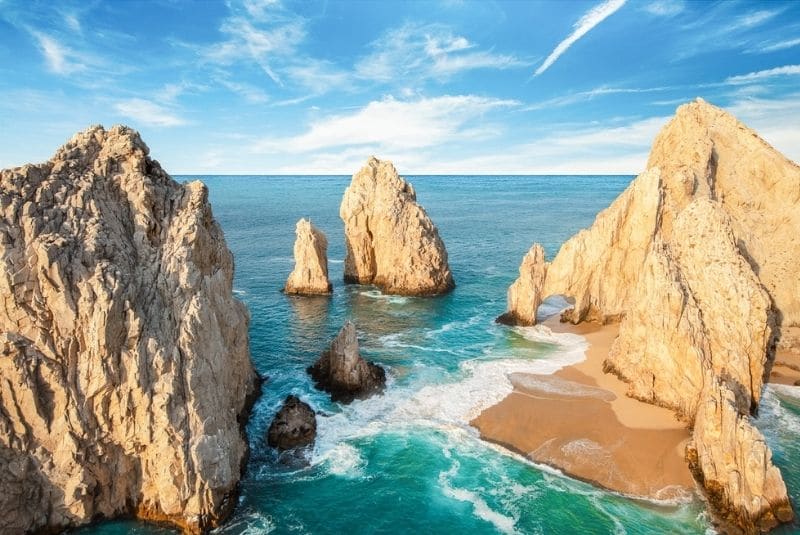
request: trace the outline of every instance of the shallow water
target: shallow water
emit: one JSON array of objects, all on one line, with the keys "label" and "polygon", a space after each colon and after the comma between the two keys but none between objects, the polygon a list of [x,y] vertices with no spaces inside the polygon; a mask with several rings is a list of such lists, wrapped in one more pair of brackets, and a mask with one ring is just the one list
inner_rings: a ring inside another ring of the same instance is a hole
[{"label": "shallow water", "polygon": [[[551,258],[563,241],[585,226],[625,188],[632,177],[583,176],[409,177],[447,246],[457,289],[440,298],[385,297],[373,288],[342,285],[344,239],[337,208],[350,177],[205,177],[216,217],[236,258],[235,292],[251,309],[251,350],[257,369],[270,377],[248,427],[252,453],[236,515],[217,533],[453,533],[702,533],[710,529],[701,503],[661,504],[634,501],[570,479],[479,440],[467,423],[480,409],[502,398],[511,388],[506,374],[517,371],[549,372],[582,358],[583,339],[570,335],[552,335],[541,329],[509,329],[492,323],[504,309],[506,289],[515,277],[522,257],[534,241],[540,241]],[[389,385],[384,395],[340,407],[315,390],[305,372],[348,317],[357,324],[363,355],[389,368]],[[308,468],[294,469],[279,464],[263,441],[270,419],[288,393],[298,394],[320,411],[318,440]],[[308,217],[328,235],[331,278],[335,288],[332,298],[290,298],[279,292],[292,266],[294,226],[299,217]],[[785,393],[769,390],[760,421],[796,502],[800,501],[800,424],[800,402]],[[131,521],[108,523],[86,529],[81,533],[169,533],[162,529]]]}]

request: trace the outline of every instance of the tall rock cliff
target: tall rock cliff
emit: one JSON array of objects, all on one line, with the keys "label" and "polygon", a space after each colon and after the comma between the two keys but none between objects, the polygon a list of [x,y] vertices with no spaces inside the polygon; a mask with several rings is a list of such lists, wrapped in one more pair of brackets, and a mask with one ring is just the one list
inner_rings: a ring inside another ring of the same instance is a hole
[{"label": "tall rock cliff", "polygon": [[299,295],[326,295],[332,293],[332,286],[328,277],[328,268],[327,251],[328,243],[324,233],[311,224],[309,219],[300,219],[296,225],[296,238],[294,246],[294,254],[295,266],[288,278],[284,288],[285,293]]},{"label": "tall rock cliff", "polygon": [[406,295],[433,295],[448,292],[455,286],[448,263],[447,252],[435,226],[424,210],[416,201],[416,195],[412,185],[399,176],[392,163],[372,157],[360,171],[353,175],[350,186],[345,191],[340,210],[340,216],[344,222],[347,253],[345,261],[345,282],[364,284],[374,284],[387,293]]},{"label": "tall rock cliff", "polygon": [[771,461],[771,452],[749,417],[757,408],[781,330],[799,325],[800,287],[800,169],[726,112],[699,100],[681,107],[656,138],[646,169],[593,224],[566,242],[551,263],[526,257],[518,280],[509,292],[509,310],[504,316],[518,323],[533,324],[537,306],[550,294],[572,297],[576,306],[564,315],[568,321],[621,321],[620,331],[604,367],[629,383],[630,396],[672,408],[695,429],[687,457],[713,508],[732,530],[759,531],[793,518],[783,479]]},{"label": "tall rock cliff", "polygon": [[232,296],[233,258],[212,215],[205,186],[200,181],[179,185],[162,170],[136,132],[120,125],[107,131],[98,125],[75,135],[49,162],[0,171],[0,348],[0,510],[0,531],[7,533],[57,530],[123,514],[169,522],[193,533],[217,525],[234,506],[236,486],[248,451],[241,427],[257,390],[257,378],[249,358],[247,309]]}]

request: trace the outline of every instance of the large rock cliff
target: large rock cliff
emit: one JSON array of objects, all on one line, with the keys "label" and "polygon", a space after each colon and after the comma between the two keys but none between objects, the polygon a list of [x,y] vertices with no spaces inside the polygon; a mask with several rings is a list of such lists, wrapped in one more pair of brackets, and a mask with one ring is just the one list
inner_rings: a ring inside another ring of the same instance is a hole
[{"label": "large rock cliff", "polygon": [[327,247],[328,243],[324,233],[311,224],[309,219],[300,219],[296,225],[296,238],[294,246],[294,253],[295,267],[289,276],[283,290],[288,294],[305,295],[326,295],[332,293],[332,285],[329,280],[328,275]]},{"label": "large rock cliff", "polygon": [[248,310],[232,296],[233,259],[210,209],[205,186],[200,181],[179,185],[162,170],[136,132],[120,125],[107,131],[97,126],[75,135],[49,162],[0,171],[0,348],[0,532],[55,531],[102,518],[126,514],[171,523],[193,533],[218,525],[235,504],[235,491],[248,449],[241,429],[258,384],[248,353]]},{"label": "large rock cliff", "polygon": [[345,191],[340,210],[340,215],[345,224],[346,252],[344,277],[346,282],[377,285],[386,293],[408,295],[433,295],[448,292],[455,286],[448,263],[447,252],[435,226],[424,210],[416,201],[416,195],[412,185],[400,177],[391,162],[373,158],[352,177],[351,185]]},{"label": "large rock cliff", "polygon": [[526,257],[518,280],[509,292],[509,310],[504,317],[532,325],[538,305],[549,295],[565,295],[575,300],[575,307],[563,315],[567,321],[621,321],[620,331],[604,367],[629,383],[630,396],[672,408],[695,429],[687,457],[698,480],[706,489],[710,504],[729,529],[755,532],[793,518],[782,477],[771,461],[771,452],[749,417],[757,408],[781,330],[798,325],[800,313],[800,169],[726,112],[699,100],[681,107],[655,140],[647,168],[591,225],[566,242],[551,263]]}]

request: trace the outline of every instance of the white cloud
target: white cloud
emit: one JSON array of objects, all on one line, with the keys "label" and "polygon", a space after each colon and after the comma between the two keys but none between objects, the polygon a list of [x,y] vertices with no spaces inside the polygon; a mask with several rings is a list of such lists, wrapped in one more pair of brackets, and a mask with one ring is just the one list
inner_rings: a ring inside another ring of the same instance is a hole
[{"label": "white cloud", "polygon": [[545,60],[540,67],[536,69],[535,73],[536,77],[544,72],[565,52],[576,42],[601,22],[621,8],[626,2],[626,0],[607,0],[585,13],[577,22],[574,26],[574,30],[567,38],[560,42]]},{"label": "white cloud", "polygon": [[738,18],[727,28],[732,29],[745,29],[754,27],[760,25],[779,14],[781,10],[775,10],[771,11],[767,10],[761,10],[749,13]]},{"label": "white cloud", "polygon": [[655,0],[645,5],[643,9],[651,15],[669,17],[674,16],[684,11],[685,7],[683,0]]},{"label": "white cloud", "polygon": [[129,99],[117,102],[114,106],[115,111],[123,116],[134,120],[136,123],[149,126],[164,127],[179,126],[187,123],[184,119],[171,112],[162,106],[151,101],[138,98]]},{"label": "white cloud", "polygon": [[372,102],[352,113],[327,117],[312,123],[306,132],[297,136],[282,138],[268,138],[256,144],[254,150],[258,152],[266,151],[296,153],[305,153],[339,147],[362,147],[361,152],[369,151],[381,153],[430,147],[467,138],[474,138],[491,132],[487,128],[470,126],[471,121],[492,110],[517,106],[515,101],[466,95],[462,96],[445,96],[408,101],[397,100],[391,97]]},{"label": "white cloud", "polygon": [[780,76],[789,75],[795,75],[800,74],[800,65],[788,65],[770,69],[752,72],[747,74],[728,77],[725,82],[728,84],[742,84],[760,81],[764,79]]},{"label": "white cloud", "polygon": [[355,64],[356,76],[363,79],[385,82],[400,81],[407,82],[408,78],[445,80],[461,72],[478,69],[505,69],[528,65],[525,61],[511,55],[499,54],[489,50],[481,50],[465,37],[454,34],[448,27],[440,24],[430,24],[424,25],[407,23],[388,32],[372,44],[373,51]]},{"label": "white cloud", "polygon": [[39,47],[43,54],[48,68],[52,72],[62,75],[67,75],[87,69],[83,57],[74,51],[58,42],[55,38],[41,32],[35,31],[30,32],[35,38]]},{"label": "white cloud", "polygon": [[523,108],[526,111],[533,111],[570,105],[579,102],[588,101],[601,96],[617,94],[637,94],[667,91],[675,88],[673,87],[633,88],[618,88],[602,86],[590,90],[570,94],[549,99],[528,105]]},{"label": "white cloud", "polygon": [[783,50],[794,47],[800,45],[800,38],[793,38],[795,39],[790,39],[772,43],[764,43],[759,47],[751,51],[761,53],[766,53],[778,51]]}]

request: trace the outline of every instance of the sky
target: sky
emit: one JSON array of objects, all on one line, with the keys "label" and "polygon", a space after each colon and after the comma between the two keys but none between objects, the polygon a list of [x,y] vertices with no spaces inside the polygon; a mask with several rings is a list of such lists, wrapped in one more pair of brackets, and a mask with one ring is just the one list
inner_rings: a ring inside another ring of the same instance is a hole
[{"label": "sky", "polygon": [[240,0],[224,2],[138,1],[66,1],[0,0],[0,169],[48,159],[72,134],[93,124],[126,124],[139,131],[155,157],[170,174],[353,174],[370,155],[391,159],[403,174],[637,174],[643,170],[652,140],[680,104],[701,97],[730,111],[791,159],[800,162],[800,2],[647,0],[489,1],[442,0],[437,2]]}]

